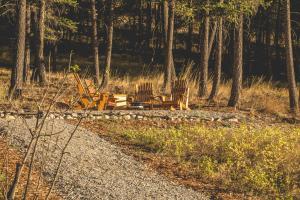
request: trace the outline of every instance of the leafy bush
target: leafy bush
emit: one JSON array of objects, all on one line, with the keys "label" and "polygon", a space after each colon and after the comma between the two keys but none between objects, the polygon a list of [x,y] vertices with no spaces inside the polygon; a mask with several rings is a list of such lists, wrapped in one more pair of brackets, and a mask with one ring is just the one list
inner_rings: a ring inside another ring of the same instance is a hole
[{"label": "leafy bush", "polygon": [[75,73],[79,72],[80,70],[80,66],[78,65],[74,65],[70,67],[71,71]]},{"label": "leafy bush", "polygon": [[216,181],[229,190],[255,195],[291,199],[299,195],[300,177],[300,128],[286,128],[267,127],[260,129],[255,128],[245,125],[235,128],[208,128],[204,126],[175,128],[167,130],[163,129],[153,129],[141,131],[126,131],[124,134],[128,139],[153,151],[168,156],[174,157],[179,163],[189,167],[193,176],[207,179],[211,181]]}]

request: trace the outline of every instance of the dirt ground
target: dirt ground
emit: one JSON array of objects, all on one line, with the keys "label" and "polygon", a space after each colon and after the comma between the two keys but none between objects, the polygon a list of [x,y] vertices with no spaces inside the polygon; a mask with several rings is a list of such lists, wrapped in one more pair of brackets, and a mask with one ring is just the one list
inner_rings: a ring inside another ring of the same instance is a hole
[{"label": "dirt ground", "polygon": [[[17,150],[13,148],[8,145],[7,141],[0,136],[0,171],[3,178],[0,182],[0,191],[2,192],[8,191],[9,185],[12,181],[15,173],[16,164],[21,162],[22,154]],[[40,171],[38,166],[33,170],[30,187],[29,185],[28,199],[34,199],[38,197],[40,199],[44,199],[49,189],[48,185],[41,177]],[[25,166],[23,175],[21,177],[19,187],[18,185],[15,199],[21,199],[22,195],[21,191],[25,191],[22,189],[25,187],[27,178],[28,171],[28,167]],[[50,199],[55,200],[59,200],[62,198],[54,191],[50,198]],[[4,196],[0,194],[0,199]]]}]

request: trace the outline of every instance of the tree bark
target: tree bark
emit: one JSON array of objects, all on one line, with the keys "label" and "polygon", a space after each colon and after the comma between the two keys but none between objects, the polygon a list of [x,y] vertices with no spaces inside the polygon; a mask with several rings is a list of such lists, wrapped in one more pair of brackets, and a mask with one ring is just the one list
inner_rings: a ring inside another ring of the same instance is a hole
[{"label": "tree bark", "polygon": [[143,0],[138,0],[139,4],[138,13],[139,17],[138,15],[139,24],[138,27],[139,25],[138,32],[138,40],[139,48],[136,50],[141,50],[143,49],[142,45],[143,41],[144,31],[143,22],[144,24],[143,15]]},{"label": "tree bark", "polygon": [[168,37],[168,33],[169,17],[169,5],[168,0],[164,0],[163,2],[164,16],[164,35],[165,47],[167,44]]},{"label": "tree bark", "polygon": [[208,58],[210,58],[213,47],[213,45],[215,40],[218,24],[218,23],[216,20],[213,24],[212,32],[209,34],[209,38],[208,53]]},{"label": "tree bark", "polygon": [[[200,55],[201,53],[200,60],[200,76],[199,87],[198,96],[203,98],[204,97],[207,95],[208,71],[209,54],[209,28],[210,22],[209,13],[207,10],[204,17],[204,24],[203,35],[201,43],[201,48]],[[207,0],[207,4],[209,4],[209,0]]]},{"label": "tree bark", "polygon": [[169,91],[171,86],[172,78],[172,63],[174,63],[173,60],[173,49],[174,31],[174,27],[175,9],[175,0],[171,0],[169,3],[169,11],[170,11],[168,19],[168,30],[166,48],[165,66],[164,83],[163,89],[164,93],[170,92]]},{"label": "tree bark", "polygon": [[285,42],[286,58],[287,76],[289,87],[289,92],[290,108],[292,113],[297,114],[299,111],[297,88],[295,77],[294,65],[293,52],[292,42],[291,27],[291,23],[290,8],[291,10],[290,0],[285,0],[284,11],[284,15],[285,15],[284,19],[285,23],[284,22],[285,28]]},{"label": "tree bark", "polygon": [[38,9],[36,7],[32,7],[33,17],[33,22],[32,27],[34,35],[33,39],[34,43],[34,62],[33,68],[31,76],[31,81],[33,82],[38,80],[37,70],[39,57],[38,51],[39,47],[39,40],[38,35],[39,31],[38,24]]},{"label": "tree bark", "polygon": [[146,32],[146,48],[147,50],[151,49],[152,35],[152,5],[151,1],[148,1],[147,4],[147,11]]},{"label": "tree bark", "polygon": [[17,48],[17,52],[16,56],[15,65],[12,69],[11,78],[11,82],[9,92],[9,97],[10,99],[15,98],[19,98],[22,94],[23,71],[24,67],[25,47],[26,29],[26,0],[20,0],[19,2],[18,23],[18,27]]},{"label": "tree bark", "polygon": [[[217,50],[215,62],[214,71],[213,85],[209,99],[209,100],[214,101],[216,96],[218,95],[221,78],[221,73],[223,49],[223,19],[221,16],[218,20],[218,26],[217,45]],[[220,1],[223,2],[223,1],[224,0]]]},{"label": "tree bark", "polygon": [[58,50],[58,46],[57,42],[54,42],[52,49],[52,62],[53,70],[55,73],[58,69],[57,68],[57,58]]},{"label": "tree bark", "polygon": [[276,66],[275,70],[273,67],[273,70],[274,74],[273,74],[275,79],[280,79],[281,63],[280,47],[281,29],[282,20],[281,19],[281,10],[282,4],[281,0],[278,0],[277,5],[276,23],[276,28],[274,40],[275,47],[276,51],[275,50],[276,56],[276,60],[275,58],[276,63],[275,68]]},{"label": "tree bark", "polygon": [[[186,53],[187,51],[186,59],[186,63],[188,62],[189,58],[192,54],[193,42],[193,25],[194,23],[193,18],[191,18],[188,25],[188,34],[186,42]],[[189,0],[189,8],[192,8],[193,4],[193,0]]]},{"label": "tree bark", "polygon": [[101,89],[103,90],[108,86],[110,78],[111,62],[112,51],[113,35],[113,0],[108,0],[106,19],[107,31],[107,45],[105,55],[105,69],[101,85]]},{"label": "tree bark", "polygon": [[100,71],[99,62],[99,47],[98,36],[97,21],[97,17],[96,2],[95,0],[91,0],[92,19],[92,42],[93,50],[95,75],[95,79],[96,85],[100,86],[100,74],[99,69]]},{"label": "tree bark", "polygon": [[[164,10],[164,38],[165,56],[167,56],[168,35],[169,25],[170,27],[169,19],[170,21],[169,10],[169,0],[164,0],[163,4]],[[172,50],[171,57],[171,82],[176,80],[176,72],[175,68],[173,55],[173,51]],[[168,80],[164,79],[164,87],[167,83],[165,82]],[[174,34],[174,26],[173,28],[173,36]]]},{"label": "tree bark", "polygon": [[31,79],[27,78],[29,77],[30,70],[31,54],[30,44],[31,24],[31,6],[28,2],[27,4],[26,13],[26,36],[25,43],[25,63],[23,73],[23,82],[26,83]]},{"label": "tree bark", "polygon": [[37,81],[42,85],[44,85],[46,82],[46,70],[44,56],[44,47],[45,27],[45,14],[46,4],[45,0],[40,0],[39,3],[39,17],[38,21],[37,40],[37,44],[38,48],[37,53],[37,58],[36,65],[35,67],[36,71],[33,75],[34,77],[33,81]]},{"label": "tree bark", "polygon": [[241,90],[242,90],[242,84],[243,64],[243,17],[244,19],[243,14],[240,14],[238,21],[238,24],[237,24],[235,29],[236,33],[235,40],[234,57],[233,76],[231,92],[231,95],[228,104],[228,106],[232,107],[236,107],[239,103]]},{"label": "tree bark", "polygon": [[[271,38],[272,34],[271,19],[268,19],[267,22],[266,39],[266,63],[267,73],[267,77],[270,79],[272,79],[273,74],[272,59],[272,49]],[[269,11],[268,13],[270,13]]]}]

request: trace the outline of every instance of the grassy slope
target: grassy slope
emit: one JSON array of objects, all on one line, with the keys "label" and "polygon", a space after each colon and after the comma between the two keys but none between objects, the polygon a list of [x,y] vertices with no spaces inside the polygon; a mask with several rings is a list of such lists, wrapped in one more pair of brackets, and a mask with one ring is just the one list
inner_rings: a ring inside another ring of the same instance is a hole
[{"label": "grassy slope", "polygon": [[300,187],[299,178],[300,170],[299,166],[300,160],[300,128],[298,127],[283,125],[240,125],[225,127],[215,123],[185,124],[174,124],[171,122],[141,122],[138,128],[135,122],[111,122],[109,123],[98,121],[93,122],[84,122],[84,126],[105,138],[124,147],[124,151],[149,164],[152,168],[181,183],[199,190],[207,191],[211,194],[227,199],[245,199],[250,196],[262,199],[280,197],[286,199],[290,197],[300,198]]}]

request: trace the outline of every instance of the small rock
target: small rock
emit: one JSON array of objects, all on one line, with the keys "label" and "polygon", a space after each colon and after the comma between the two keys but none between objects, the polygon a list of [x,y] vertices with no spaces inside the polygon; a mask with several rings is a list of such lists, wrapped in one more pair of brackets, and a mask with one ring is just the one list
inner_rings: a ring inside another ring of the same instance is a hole
[{"label": "small rock", "polygon": [[141,120],[145,117],[139,115],[139,116],[136,117],[136,119]]},{"label": "small rock", "polygon": [[236,118],[232,118],[228,120],[229,122],[238,123],[240,121]]},{"label": "small rock", "polygon": [[57,117],[55,115],[51,113],[52,114],[49,114],[48,118],[51,119],[55,119]]},{"label": "small rock", "polygon": [[78,114],[76,113],[72,113],[71,116],[75,118],[78,118]]},{"label": "small rock", "polygon": [[214,121],[218,122],[222,122],[222,118],[215,118]]},{"label": "small rock", "polygon": [[74,118],[70,115],[66,115],[65,118],[66,119],[70,120]]},{"label": "small rock", "polygon": [[96,116],[96,119],[99,120],[103,118],[102,116]]},{"label": "small rock", "polygon": [[130,120],[131,118],[131,116],[129,115],[125,115],[123,118],[126,120]]},{"label": "small rock", "polygon": [[21,109],[17,112],[22,114],[26,112],[22,109]]},{"label": "small rock", "polygon": [[88,115],[87,113],[81,113],[81,117],[85,118],[89,116]]},{"label": "small rock", "polygon": [[109,118],[110,120],[110,116],[108,115],[104,115],[104,119],[108,120]]},{"label": "small rock", "polygon": [[112,116],[111,118],[114,120],[118,120],[120,118],[117,116]]},{"label": "small rock", "polygon": [[10,120],[14,120],[17,119],[13,116],[11,115],[7,115],[6,114],[5,119]]}]

